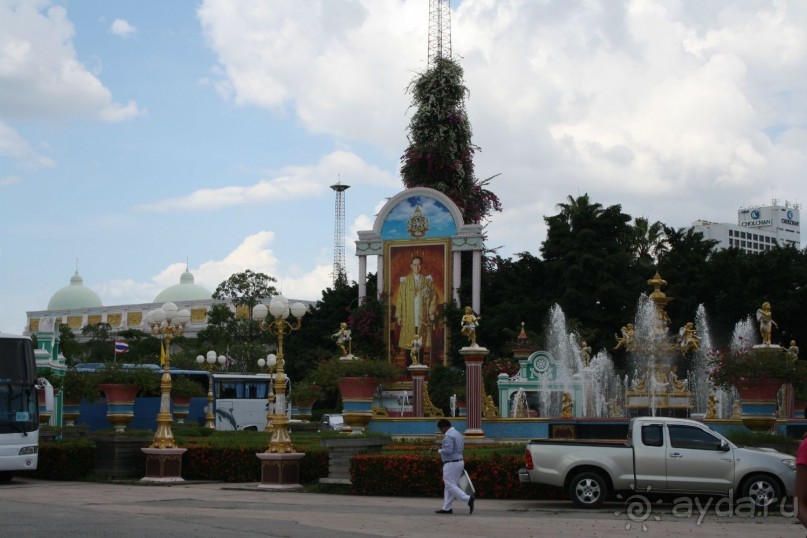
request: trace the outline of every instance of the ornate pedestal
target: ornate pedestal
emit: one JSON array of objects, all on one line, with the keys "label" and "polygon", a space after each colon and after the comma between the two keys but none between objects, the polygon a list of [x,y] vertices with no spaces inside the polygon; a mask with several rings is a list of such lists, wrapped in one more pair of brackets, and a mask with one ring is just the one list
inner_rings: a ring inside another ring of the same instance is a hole
[{"label": "ornate pedestal", "polygon": [[255,454],[261,461],[261,483],[257,487],[263,489],[286,490],[300,489],[302,486],[299,481],[300,460],[304,457],[305,453],[300,452],[284,453],[270,453],[264,452]]},{"label": "ornate pedestal", "polygon": [[418,364],[409,366],[408,369],[412,377],[413,389],[413,417],[423,417],[423,390],[425,377],[429,370],[428,366]]},{"label": "ornate pedestal", "polygon": [[184,448],[141,448],[142,452],[146,455],[146,476],[141,479],[141,481],[161,482],[180,482],[185,480],[181,477],[182,463],[182,455],[188,450]]},{"label": "ornate pedestal", "polygon": [[460,353],[465,357],[466,373],[467,425],[464,434],[465,438],[484,438],[484,433],[481,427],[482,411],[482,373],[481,369],[484,358],[489,352],[486,348],[474,346],[460,348]]}]

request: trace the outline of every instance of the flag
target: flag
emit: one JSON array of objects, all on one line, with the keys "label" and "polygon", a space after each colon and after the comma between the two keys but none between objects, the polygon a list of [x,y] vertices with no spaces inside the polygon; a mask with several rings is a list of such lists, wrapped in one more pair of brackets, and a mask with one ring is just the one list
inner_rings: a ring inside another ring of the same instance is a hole
[{"label": "flag", "polygon": [[127,353],[129,350],[129,345],[125,341],[119,340],[115,340],[114,344],[115,348],[115,354],[120,354]]},{"label": "flag", "polygon": [[165,364],[166,355],[165,354],[165,350],[163,346],[163,344],[161,341],[160,354],[160,366],[164,366]]}]

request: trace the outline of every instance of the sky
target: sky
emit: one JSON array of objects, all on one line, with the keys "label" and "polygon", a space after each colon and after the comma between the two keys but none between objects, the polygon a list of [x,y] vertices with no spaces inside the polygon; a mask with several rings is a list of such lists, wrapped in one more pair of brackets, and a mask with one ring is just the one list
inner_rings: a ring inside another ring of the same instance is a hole
[{"label": "sky", "polygon": [[[427,67],[428,0],[175,0],[160,3],[135,0],[0,0],[0,332],[23,332],[27,311],[42,310],[77,270],[106,306],[151,302],[164,288],[178,283],[186,264],[199,284],[211,290],[234,273],[249,269],[273,276],[286,297],[316,301],[332,281],[336,196],[329,185],[344,182],[348,278],[357,279],[356,231],[369,229],[385,200],[403,190],[399,169],[412,110],[407,85]],[[807,199],[807,2],[796,0],[578,0],[456,0],[451,3],[452,52],[466,72],[467,110],[477,146],[476,173],[482,179],[499,174],[489,185],[504,205],[486,224],[487,245],[506,257],[527,251],[537,256],[546,232],[544,217],[558,213],[558,204],[584,194],[605,207],[619,203],[625,213],[682,228],[698,219],[736,223],[738,208]]]}]

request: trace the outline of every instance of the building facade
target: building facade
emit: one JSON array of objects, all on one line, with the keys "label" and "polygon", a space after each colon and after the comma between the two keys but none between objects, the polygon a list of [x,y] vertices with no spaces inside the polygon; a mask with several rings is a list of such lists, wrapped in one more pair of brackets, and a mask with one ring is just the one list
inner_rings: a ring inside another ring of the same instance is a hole
[{"label": "building facade", "polygon": [[693,231],[702,233],[705,239],[717,241],[716,249],[736,248],[749,253],[757,253],[773,249],[777,246],[783,247],[790,246],[800,249],[800,205],[786,202],[781,206],[775,199],[770,206],[740,207],[736,224],[726,223],[717,223],[704,220],[695,221],[692,226]]}]

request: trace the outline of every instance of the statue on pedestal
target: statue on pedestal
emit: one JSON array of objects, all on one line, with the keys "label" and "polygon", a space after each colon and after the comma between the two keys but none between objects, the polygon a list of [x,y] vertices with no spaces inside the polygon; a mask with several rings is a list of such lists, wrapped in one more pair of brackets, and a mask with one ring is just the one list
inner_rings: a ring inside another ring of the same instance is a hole
[{"label": "statue on pedestal", "polygon": [[342,322],[338,331],[331,336],[336,339],[336,344],[340,351],[342,357],[347,357],[351,356],[351,330],[347,328],[347,322]]},{"label": "statue on pedestal", "polygon": [[699,349],[699,343],[700,339],[697,335],[693,322],[687,322],[679,331],[679,343],[682,353],[686,354],[688,352],[693,350],[697,352]]},{"label": "statue on pedestal", "polygon": [[476,338],[476,329],[478,325],[479,316],[474,315],[472,308],[466,305],[465,309],[465,313],[462,318],[461,323],[461,333],[469,339],[469,347],[477,347]]},{"label": "statue on pedestal", "polygon": [[771,305],[767,301],[762,304],[761,308],[757,310],[756,317],[759,324],[759,329],[763,345],[771,345],[772,327],[777,327],[777,325],[772,318]]}]

